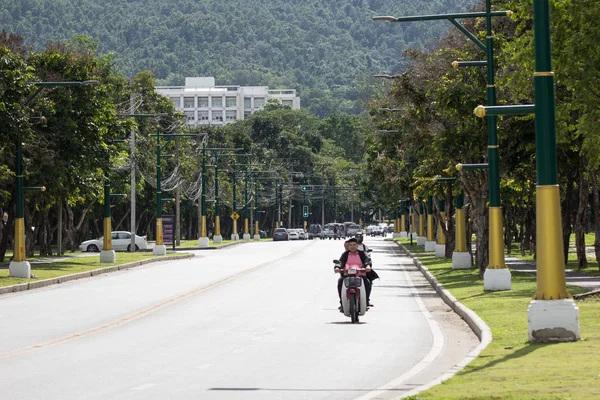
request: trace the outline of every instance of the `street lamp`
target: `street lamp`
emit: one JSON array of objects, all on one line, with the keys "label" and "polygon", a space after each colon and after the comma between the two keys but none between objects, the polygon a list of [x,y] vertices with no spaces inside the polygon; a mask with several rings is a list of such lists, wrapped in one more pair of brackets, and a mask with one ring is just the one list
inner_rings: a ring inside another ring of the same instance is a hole
[{"label": "street lamp", "polygon": [[[26,260],[25,249],[24,210],[24,193],[25,189],[24,182],[24,174],[22,162],[22,136],[17,134],[15,171],[16,173],[16,206],[14,236],[14,248],[13,259],[9,266],[10,277],[31,278],[31,268],[30,263]],[[98,84],[99,81],[88,81],[58,82],[27,82],[36,86],[36,90],[24,100],[25,105],[29,105],[33,100],[44,88],[66,86],[84,86]]]},{"label": "street lamp", "polygon": [[550,33],[550,6],[548,0],[533,0],[533,7],[535,62],[534,89],[535,104],[501,107],[482,107],[486,113],[499,113],[495,115],[511,115],[523,113],[528,110],[535,113],[536,157],[537,184],[536,191],[536,220],[537,290],[528,310],[528,332],[529,340],[535,342],[552,342],[575,341],[580,339],[579,310],[566,288],[566,282],[560,207],[560,193],[558,183],[556,147],[556,120],[554,78],[552,67]]},{"label": "street lamp", "polygon": [[[505,263],[504,256],[502,211],[500,197],[499,150],[497,132],[497,117],[493,115],[488,115],[488,146],[489,182],[489,263],[484,275],[484,289],[492,291],[511,289],[511,275]],[[511,16],[513,11],[491,11],[491,0],[486,0],[486,12],[476,12],[401,17],[383,16],[372,17],[373,21],[395,22],[429,21],[434,20],[448,20],[486,53],[487,77],[487,86],[486,90],[488,106],[496,106],[496,93],[494,69],[494,60],[492,26],[492,17]],[[461,24],[456,20],[465,18],[486,18],[486,41],[485,45]],[[462,65],[458,63],[455,67]]]}]

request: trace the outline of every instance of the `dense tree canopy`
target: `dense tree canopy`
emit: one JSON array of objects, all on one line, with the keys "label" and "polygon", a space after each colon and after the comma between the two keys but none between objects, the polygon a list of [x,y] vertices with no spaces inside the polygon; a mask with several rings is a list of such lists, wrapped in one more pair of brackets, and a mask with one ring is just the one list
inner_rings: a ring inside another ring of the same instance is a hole
[{"label": "dense tree canopy", "polygon": [[151,69],[160,84],[182,85],[186,76],[215,76],[220,84],[258,85],[298,88],[303,100],[303,105],[319,117],[337,112],[360,113],[360,92],[357,84],[374,73],[401,71],[404,63],[401,53],[409,47],[423,49],[428,42],[438,39],[449,27],[449,23],[384,24],[371,22],[372,15],[406,15],[465,10],[474,4],[475,0],[394,1],[390,0],[231,0],[225,1],[203,0],[138,0],[128,1],[106,0],[85,0],[74,2],[47,0],[4,0],[0,6],[0,25],[4,29],[21,35],[37,49],[43,48],[47,41],[65,41],[79,35],[86,35],[99,42],[101,52],[114,52],[117,65],[129,76]]}]

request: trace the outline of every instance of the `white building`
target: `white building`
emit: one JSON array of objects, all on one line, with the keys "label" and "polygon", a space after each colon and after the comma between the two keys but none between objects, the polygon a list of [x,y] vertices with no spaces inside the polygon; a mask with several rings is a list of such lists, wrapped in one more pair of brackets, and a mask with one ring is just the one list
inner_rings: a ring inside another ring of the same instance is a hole
[{"label": "white building", "polygon": [[221,125],[244,118],[263,108],[268,100],[274,98],[279,99],[283,105],[288,105],[294,109],[300,109],[300,98],[296,96],[296,89],[284,89],[270,90],[265,86],[215,86],[215,77],[186,77],[184,86],[158,86],[154,89],[160,94],[170,99],[177,110],[183,112],[187,118],[188,125]]}]

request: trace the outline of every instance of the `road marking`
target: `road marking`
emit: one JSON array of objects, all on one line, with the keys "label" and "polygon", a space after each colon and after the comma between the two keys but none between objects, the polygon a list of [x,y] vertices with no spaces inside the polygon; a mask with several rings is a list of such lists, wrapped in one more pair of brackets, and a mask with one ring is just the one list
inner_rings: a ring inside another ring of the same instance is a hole
[{"label": "road marking", "polygon": [[223,285],[235,279],[251,273],[268,265],[272,265],[282,261],[293,256],[297,253],[305,251],[307,247],[317,242],[313,242],[304,247],[296,250],[279,258],[259,264],[251,268],[234,274],[206,285],[197,288],[182,294],[177,295],[147,307],[131,313],[105,324],[79,332],[70,334],[44,342],[22,348],[9,351],[4,353],[0,353],[0,360],[29,353],[38,350],[86,337],[115,328],[120,327],[149,315],[164,308],[212,289]]},{"label": "road marking", "polygon": [[129,389],[132,391],[140,391],[148,389],[157,385],[158,384],[152,383],[148,383]]},{"label": "road marking", "polygon": [[[431,314],[427,309],[420,297],[404,265],[400,264],[405,277],[416,302],[421,312],[427,321],[433,336],[433,343],[431,348],[426,356],[409,370],[397,378],[379,388],[360,397],[355,400],[369,400],[374,399],[385,392],[396,388],[428,367],[440,354],[444,346],[444,337],[439,326]],[[397,254],[399,252],[393,251]]]}]

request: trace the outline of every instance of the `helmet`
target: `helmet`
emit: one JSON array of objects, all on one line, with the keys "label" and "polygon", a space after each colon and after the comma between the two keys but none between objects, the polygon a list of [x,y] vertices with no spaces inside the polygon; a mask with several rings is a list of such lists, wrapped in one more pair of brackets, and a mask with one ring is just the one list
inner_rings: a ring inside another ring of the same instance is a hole
[{"label": "helmet", "polygon": [[363,240],[363,235],[361,233],[357,233],[355,236],[357,240],[358,243],[361,244],[362,244]]}]

